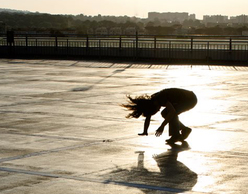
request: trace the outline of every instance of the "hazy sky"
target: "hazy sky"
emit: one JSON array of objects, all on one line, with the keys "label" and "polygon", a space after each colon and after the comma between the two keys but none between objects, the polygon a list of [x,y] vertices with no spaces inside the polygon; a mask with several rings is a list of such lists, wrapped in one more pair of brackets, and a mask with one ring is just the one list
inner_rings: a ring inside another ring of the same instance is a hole
[{"label": "hazy sky", "polygon": [[180,0],[112,0],[0,0],[0,8],[16,9],[21,10],[26,10],[34,12],[38,11],[42,13],[63,14],[71,14],[75,15],[79,14],[90,15],[95,15],[99,14],[104,15],[111,15],[122,16],[124,15],[142,17],[147,17],[149,12],[155,11],[158,12],[182,12],[195,13],[198,19],[202,19],[202,15],[214,15],[219,14],[223,15],[234,16],[244,14],[248,15],[248,0]]}]

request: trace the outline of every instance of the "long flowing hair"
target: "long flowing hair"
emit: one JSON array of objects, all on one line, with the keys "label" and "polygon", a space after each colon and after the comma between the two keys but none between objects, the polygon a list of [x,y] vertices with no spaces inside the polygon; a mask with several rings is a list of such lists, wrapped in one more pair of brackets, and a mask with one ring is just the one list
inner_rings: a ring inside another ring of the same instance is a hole
[{"label": "long flowing hair", "polygon": [[127,95],[128,101],[128,102],[129,103],[120,105],[128,110],[132,111],[131,113],[126,116],[126,118],[139,118],[141,115],[146,116],[148,111],[151,104],[151,97],[149,95],[145,95],[137,96],[133,98],[129,95]]}]

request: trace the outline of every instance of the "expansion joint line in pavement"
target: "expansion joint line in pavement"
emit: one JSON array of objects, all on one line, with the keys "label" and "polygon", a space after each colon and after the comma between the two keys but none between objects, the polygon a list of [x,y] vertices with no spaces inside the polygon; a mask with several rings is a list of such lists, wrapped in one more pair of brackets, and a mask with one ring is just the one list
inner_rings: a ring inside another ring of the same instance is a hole
[{"label": "expansion joint line in pavement", "polygon": [[46,154],[58,152],[63,151],[75,149],[79,148],[88,147],[93,145],[97,145],[98,144],[103,143],[103,141],[98,141],[96,142],[88,143],[84,144],[64,147],[52,149],[51,150],[47,150],[36,152],[32,152],[34,153],[27,154],[16,156],[5,158],[0,159],[0,163],[7,162],[7,161],[11,161],[20,159],[27,158],[35,156],[38,156]]},{"label": "expansion joint line in pavement", "polygon": [[[134,136],[129,136],[127,137],[111,139],[106,139],[98,140],[93,142],[81,144],[70,146],[62,147],[49,150],[45,150],[37,152],[35,152],[27,154],[16,156],[5,158],[0,159],[0,163],[21,159],[26,158],[43,155],[57,152],[69,150],[80,148],[89,147],[91,146],[100,144],[105,143],[109,143],[117,141],[121,141],[122,140],[134,138]],[[52,138],[56,138],[58,137],[54,137]],[[78,142],[78,139],[74,139],[77,140]],[[22,135],[24,134],[19,134]],[[47,135],[46,137],[48,137]],[[70,140],[72,140],[71,138]]]}]

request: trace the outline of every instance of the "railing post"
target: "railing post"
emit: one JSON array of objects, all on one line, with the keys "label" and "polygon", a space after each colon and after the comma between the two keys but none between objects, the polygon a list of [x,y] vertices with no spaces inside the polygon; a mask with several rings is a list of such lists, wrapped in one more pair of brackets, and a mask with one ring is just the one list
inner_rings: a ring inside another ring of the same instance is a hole
[{"label": "railing post", "polygon": [[210,44],[208,40],[207,45],[207,62],[209,62],[210,58],[209,54]]},{"label": "railing post", "polygon": [[67,39],[66,49],[67,48],[66,50],[67,56],[68,58],[69,52],[69,40]]},{"label": "railing post", "polygon": [[28,47],[28,35],[25,36],[26,48]]},{"label": "railing post", "polygon": [[101,39],[99,39],[99,58],[101,58]]},{"label": "railing post", "polygon": [[169,60],[171,60],[171,41],[169,41]]},{"label": "railing post", "polygon": [[87,33],[86,38],[86,55],[88,58],[89,52],[89,37]]},{"label": "railing post", "polygon": [[233,56],[232,55],[232,38],[230,36],[229,45],[229,58],[230,56],[229,60],[232,61]]},{"label": "railing post", "polygon": [[136,48],[138,48],[138,32],[136,30]]},{"label": "railing post", "polygon": [[189,55],[190,55],[190,59],[193,60],[193,48],[194,44],[193,46],[194,42],[193,41],[193,37],[191,37],[191,46],[190,50],[191,48]]},{"label": "railing post", "polygon": [[119,40],[119,56],[121,56],[122,42],[122,37],[120,35]]},{"label": "railing post", "polygon": [[57,51],[58,43],[58,38],[56,34],[55,37],[55,45]]},{"label": "railing post", "polygon": [[232,38],[230,38],[229,43],[229,51],[232,51]]},{"label": "railing post", "polygon": [[122,37],[120,35],[119,40],[119,49],[123,48],[122,47]]},{"label": "railing post", "polygon": [[157,43],[156,36],[154,36],[154,59],[156,56],[156,52],[157,46],[156,43],[157,45],[156,41]]},{"label": "railing post", "polygon": [[89,38],[87,34],[86,39],[86,48],[88,51],[89,45]]},{"label": "railing post", "polygon": [[138,41],[138,31],[136,31],[136,58],[138,58],[138,48],[139,50]]},{"label": "railing post", "polygon": [[191,53],[193,50],[193,38],[191,38]]}]

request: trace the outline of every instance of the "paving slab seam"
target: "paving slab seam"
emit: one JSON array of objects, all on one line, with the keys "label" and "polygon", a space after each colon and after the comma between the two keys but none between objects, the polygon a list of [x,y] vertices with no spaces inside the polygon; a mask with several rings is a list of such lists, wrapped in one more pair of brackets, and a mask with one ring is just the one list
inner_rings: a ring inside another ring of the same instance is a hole
[{"label": "paving slab seam", "polygon": [[[114,63],[109,67],[111,68],[123,68],[124,70],[130,68],[133,64],[132,63],[128,64],[124,64],[125,65],[127,66],[123,67],[123,64],[121,64]],[[116,66],[117,66],[118,67],[116,67]]]},{"label": "paving slab seam", "polygon": [[[82,67],[87,66],[89,66],[93,64],[101,64],[106,66],[106,64],[112,64],[107,68],[117,65],[121,63],[109,62],[90,61],[83,61],[79,60],[71,61],[62,61],[64,62],[68,62],[65,64],[58,64],[58,60],[51,61],[49,60],[35,60],[35,63],[34,60],[30,61],[31,60],[19,60],[18,62],[18,59],[14,60],[6,59],[0,59],[0,61],[2,61],[8,64],[19,64],[38,65],[47,65],[48,61],[49,62],[49,66],[68,66],[66,67],[75,66],[80,62],[84,62],[87,64],[83,65],[82,66]],[[148,64],[150,63],[144,64],[137,64],[133,63],[129,62],[131,63],[124,63],[120,65],[124,65],[131,66],[134,64],[135,65],[142,65],[142,67],[146,66],[150,67],[154,65],[159,66],[176,66],[173,64],[152,64],[154,63]],[[235,67],[237,66],[233,65],[234,66],[227,65],[202,65],[200,66],[205,66],[212,67],[210,66],[227,67],[232,67],[236,69]],[[196,65],[180,64],[183,66],[190,66],[191,68],[195,66],[199,66],[200,65]],[[245,66],[239,66],[242,67],[247,67]]]},{"label": "paving slab seam", "polygon": [[[0,159],[0,163],[6,162],[9,161],[17,160],[25,158],[33,157],[48,154],[63,151],[71,150],[81,148],[88,147],[105,143],[112,143],[110,142],[125,140],[123,139],[115,140],[107,139],[103,139],[101,140],[89,143],[84,143],[82,146],[82,144],[71,146],[62,147],[49,150],[45,150],[37,152],[35,152],[27,154],[16,156],[5,158]],[[130,137],[125,137],[125,139],[130,139]]]},{"label": "paving slab seam", "polygon": [[[83,177],[87,176],[92,175],[90,176],[95,175],[99,176],[99,173],[110,171],[112,171],[110,172],[114,171],[120,167],[120,165],[115,165],[115,167],[104,168],[100,170],[88,172],[88,173],[79,174],[76,176],[81,176],[79,177],[85,176]],[[126,169],[130,167],[130,165],[131,165],[135,166],[136,164],[136,162],[132,162],[134,163],[130,163],[122,164],[121,166],[123,170],[125,168]],[[144,160],[144,162],[148,161],[149,160]]]},{"label": "paving slab seam", "polygon": [[70,66],[76,66],[77,63],[79,63],[79,61],[75,61],[75,62],[69,65]]},{"label": "paving slab seam", "polygon": [[[44,138],[57,139],[66,140],[79,141],[90,140],[106,142],[115,142],[127,140],[132,139],[134,139],[138,137],[135,135],[131,135],[123,137],[121,137],[110,139],[106,138],[86,137],[77,138],[73,137],[53,136],[38,134],[31,134],[15,132],[0,132],[0,134],[4,134],[17,135],[24,136],[39,137]],[[129,144],[132,145],[138,145],[136,144]],[[12,129],[14,129],[13,127]]]},{"label": "paving slab seam", "polygon": [[237,72],[238,70],[234,65],[233,67]]},{"label": "paving slab seam", "polygon": [[[145,184],[143,184],[128,182],[121,181],[107,180],[102,179],[90,178],[83,177],[71,176],[59,175],[50,173],[31,171],[19,169],[9,168],[4,167],[0,167],[0,171],[3,171],[13,173],[25,174],[29,175],[42,176],[52,178],[56,178],[73,180],[80,181],[97,183],[104,184],[109,184],[135,188],[151,190],[158,191],[164,191],[174,193],[180,193],[187,192],[187,190],[175,188],[166,187],[162,187]],[[191,193],[196,193],[202,192],[200,193],[204,193],[206,192],[198,191],[191,191]]]},{"label": "paving slab seam", "polygon": [[[96,105],[94,104],[107,105],[118,106],[118,107],[121,105],[110,102],[98,103],[97,102],[93,103],[84,102],[72,100],[55,99],[48,99],[50,100],[40,98],[39,101],[25,102],[21,102],[10,104],[4,105],[0,105],[0,107],[8,107],[20,105],[38,104],[42,104],[44,102],[65,102],[74,103],[79,104],[77,103],[84,104],[92,104]],[[53,93],[44,93],[41,95],[48,94],[55,94]],[[100,96],[100,95],[91,96],[89,97],[96,97]],[[109,94],[107,95],[101,95],[102,96],[108,96]],[[119,88],[117,87],[110,87],[113,88]],[[84,98],[90,98],[88,97],[81,97]],[[125,87],[127,86],[122,86]],[[64,93],[63,91],[62,93]]]},{"label": "paving slab seam", "polygon": [[[98,138],[97,142],[90,143],[82,145],[71,146],[58,148],[50,150],[40,151],[42,152],[36,152],[24,155],[7,158],[4,158],[0,159],[0,163],[2,162],[20,159],[30,157],[35,156],[57,152],[61,151],[74,149],[79,148],[87,147],[102,143],[110,143],[112,142],[119,143],[122,141],[128,140],[129,139],[133,139],[137,137],[133,135],[129,135],[131,136],[127,136],[118,138],[109,139],[103,138]],[[20,133],[11,132],[7,133],[0,133],[3,134],[9,134],[27,136],[40,137],[44,138],[59,139],[64,140],[81,141],[88,140],[92,139],[90,137],[80,138],[65,137],[53,136],[44,135],[36,134],[30,134]],[[211,154],[213,154],[214,153],[218,155],[223,155],[233,157],[240,157],[244,158],[248,157],[248,153],[244,153],[240,152],[231,151],[229,152],[222,153],[220,152],[216,152],[218,153],[212,152],[207,152]],[[140,144],[130,143],[126,143],[126,145],[134,145],[136,146]],[[143,145],[141,146],[146,147],[151,147],[149,146]],[[96,138],[93,139],[96,140]]]},{"label": "paving slab seam", "polygon": [[[120,66],[120,67],[113,65],[109,67],[100,67],[103,68],[120,68],[125,70],[126,69],[156,69],[158,68],[153,68],[153,66],[155,67],[160,66],[164,68],[162,69],[169,69],[170,67],[175,68],[175,65],[162,65],[164,64],[160,65],[148,64],[143,65],[145,64],[130,64],[130,65],[124,68]],[[233,70],[238,71],[238,69],[234,66],[227,66],[223,65],[223,66],[218,65],[218,67],[223,68],[223,67],[227,68],[223,70],[231,70],[233,69],[230,69],[230,67],[234,69]],[[195,66],[199,68],[199,66],[197,65],[177,65],[182,67],[186,66],[189,66],[190,68],[188,69],[193,70]],[[206,67],[208,68],[204,70],[217,70],[210,67],[214,66],[212,65],[202,65],[202,67]],[[95,66],[81,66],[83,67],[94,68],[98,68]],[[181,69],[183,68],[178,68],[177,66],[177,69]]]},{"label": "paving slab seam", "polygon": [[17,160],[25,158],[33,157],[47,154],[63,151],[75,149],[80,148],[88,147],[93,145],[97,145],[105,142],[101,141],[98,141],[96,142],[88,143],[81,145],[83,144],[78,145],[62,147],[49,150],[45,150],[37,152],[35,152],[27,154],[16,156],[5,158],[0,159],[0,163],[6,162],[9,161]]},{"label": "paving slab seam", "polygon": [[[69,117],[80,118],[96,120],[103,121],[103,120],[106,121],[117,121],[123,123],[127,123],[129,122],[120,118],[110,117],[99,117],[89,116],[85,117],[87,116],[82,117],[69,114],[56,113],[44,112],[30,112],[14,111],[0,111],[0,114],[10,113],[15,114],[24,114],[31,115],[29,114],[33,115],[33,114],[49,116],[49,117],[54,116],[59,116],[64,115],[62,116]],[[8,126],[3,126],[2,124],[2,127],[6,127]]]},{"label": "paving slab seam", "polygon": [[[156,65],[152,64],[142,64],[142,67],[137,66],[137,64],[128,64],[130,65],[124,68],[122,67],[115,67],[114,63],[111,63],[112,64],[107,67],[105,66],[94,66],[90,65],[98,62],[92,62],[86,65],[81,66],[77,66],[77,63],[80,63],[80,61],[76,61],[74,66],[74,62],[73,64],[64,65],[64,66],[69,67],[75,67],[94,68],[120,68],[125,70],[126,69],[132,68],[139,69],[144,69],[144,67],[144,66],[148,66],[145,69],[152,69],[154,65],[155,66],[157,66],[166,67],[162,69],[169,69],[169,67],[175,67],[175,65],[159,64]],[[248,71],[248,67],[246,66],[241,66],[235,67],[237,66],[219,65],[215,65],[218,67],[220,67],[218,70],[222,70],[220,68],[223,67],[227,67],[225,68],[231,67],[236,71]],[[48,66],[46,63],[42,62],[40,63],[28,63],[28,65],[39,65]],[[208,69],[203,69],[206,70],[216,70],[216,68],[210,68],[216,66],[214,65],[202,65],[203,66],[208,67]],[[28,62],[14,62],[8,61],[5,63],[14,64],[25,64]],[[199,65],[189,65],[191,70],[195,69],[193,68],[195,67],[199,67]],[[62,65],[54,64],[50,63],[49,66],[60,66]],[[232,69],[228,68],[230,69],[223,69],[225,70],[232,71]],[[106,63],[106,64],[110,64],[110,63]],[[183,65],[181,66],[186,66],[184,65]],[[179,68],[177,69],[182,69],[180,68]],[[154,69],[156,69],[155,67]]]},{"label": "paving slab seam", "polygon": [[103,139],[89,143],[87,143],[71,146],[62,147],[49,150],[45,150],[37,152],[35,152],[27,154],[16,156],[5,158],[0,159],[0,163],[6,162],[9,161],[18,160],[20,159],[32,157],[39,156],[52,153],[63,151],[71,150],[81,148],[88,147],[105,143],[108,143],[120,141],[128,139],[137,138],[133,136],[129,136],[129,137],[120,138],[112,139]]},{"label": "paving slab seam", "polygon": [[65,140],[78,141],[90,140],[99,141],[103,141],[103,138],[83,137],[78,138],[72,137],[55,136],[46,135],[38,134],[29,134],[25,133],[11,132],[0,132],[0,134],[18,135],[23,136],[38,137],[44,138],[55,139]]},{"label": "paving slab seam", "polygon": [[[38,152],[35,152],[23,155],[0,159],[0,163],[8,161],[16,160],[20,159],[25,158],[42,155],[57,152],[68,150],[92,146],[97,145],[103,143],[110,143],[112,142],[124,144],[120,141],[123,141],[136,138],[136,136],[132,135],[131,136],[122,137],[118,138],[108,139],[101,138],[103,139],[98,139],[97,141],[81,145],[70,146],[52,149],[53,150],[46,150]],[[92,138],[77,138],[63,137],[53,136],[41,135],[31,134],[17,133],[11,132],[13,133],[0,133],[3,134],[10,134],[28,136],[57,139],[67,140],[80,141],[86,140],[90,140]],[[215,158],[220,158],[221,156],[228,157],[242,158],[246,158],[248,157],[248,153],[239,152],[231,151],[227,151],[223,152],[208,152],[205,154],[214,154],[220,156]],[[132,145],[136,146],[140,144],[130,143],[125,143],[125,145]],[[196,150],[190,150],[196,153],[203,153]],[[142,145],[142,144],[139,146],[146,147],[151,147],[148,145]]]},{"label": "paving slab seam", "polygon": [[[37,156],[63,151],[70,150],[74,149],[87,147],[97,145],[104,143],[113,143],[111,142],[117,143],[121,143],[123,146],[123,142],[120,142],[128,139],[132,139],[137,137],[135,136],[129,136],[127,137],[111,139],[102,139],[96,142],[87,143],[82,145],[77,145],[64,147],[41,151],[39,152],[35,152],[23,155],[0,159],[0,163],[6,162],[9,161],[17,160],[25,158]],[[216,158],[230,157],[241,158],[248,158],[248,153],[239,152],[231,151],[227,151],[223,152],[208,152],[204,154],[207,155],[212,155],[214,154],[219,156],[221,157],[213,157]],[[53,138],[60,139],[71,140],[82,141],[83,139],[68,138],[64,138],[49,136],[37,135],[26,135],[28,136],[35,136],[47,138]],[[136,146],[140,144],[129,143],[125,143],[125,145],[132,145]],[[191,150],[191,152],[198,153],[203,153],[196,150]],[[148,145],[143,145],[141,144],[140,146],[148,148],[151,147]],[[18,134],[21,135],[25,135],[27,134]],[[86,137],[84,140],[87,139]]]},{"label": "paving slab seam", "polygon": [[[19,102],[11,104],[1,105],[0,106],[1,108],[8,107],[16,106],[21,105],[27,105],[32,104],[33,105],[42,103],[42,101],[39,101],[35,102]],[[49,102],[47,101],[43,100],[45,101],[43,102]],[[0,113],[2,112],[4,111],[0,111]],[[48,100],[51,101],[53,100]]]},{"label": "paving slab seam", "polygon": [[[216,157],[217,158],[221,158],[225,157],[228,158],[226,157],[241,158],[248,158],[248,153],[243,152],[231,151],[225,151],[223,152],[216,152],[215,155],[220,156],[224,156],[222,157]],[[213,153],[215,152],[210,152]],[[214,157],[210,157],[213,158],[214,158]]]}]

